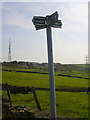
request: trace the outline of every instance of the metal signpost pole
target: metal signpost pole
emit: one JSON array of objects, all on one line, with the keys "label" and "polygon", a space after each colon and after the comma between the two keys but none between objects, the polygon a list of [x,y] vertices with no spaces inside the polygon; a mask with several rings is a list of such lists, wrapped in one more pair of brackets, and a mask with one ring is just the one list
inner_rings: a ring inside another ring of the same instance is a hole
[{"label": "metal signpost pole", "polygon": [[52,39],[51,26],[47,26],[46,30],[47,34],[47,40],[48,54],[48,61],[49,73],[50,87],[50,100],[51,104],[50,102],[51,106],[51,118],[54,120],[56,120],[56,103],[55,90],[54,77],[54,71],[53,58],[53,54],[52,43]]},{"label": "metal signpost pole", "polygon": [[62,26],[61,20],[58,20],[58,13],[56,10],[56,12],[50,15],[45,16],[47,17],[38,16],[34,16],[32,20],[32,21],[35,26],[36,30],[38,30],[46,28],[47,34],[47,41],[48,55],[48,61],[49,73],[50,87],[50,97],[51,111],[51,118],[52,120],[56,120],[57,116],[56,115],[56,104],[55,89],[54,76],[54,72],[53,57],[52,42],[52,38],[51,27],[59,28],[63,27]]}]

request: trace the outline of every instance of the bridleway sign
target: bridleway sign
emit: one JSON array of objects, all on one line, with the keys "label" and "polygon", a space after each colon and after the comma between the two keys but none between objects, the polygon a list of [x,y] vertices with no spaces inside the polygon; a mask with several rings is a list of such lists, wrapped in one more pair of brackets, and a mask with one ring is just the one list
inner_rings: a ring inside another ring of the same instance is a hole
[{"label": "bridleway sign", "polygon": [[51,112],[51,119],[56,120],[57,116],[56,115],[56,103],[55,90],[54,75],[54,69],[53,60],[53,56],[52,41],[52,34],[51,27],[60,28],[62,27],[62,23],[61,20],[58,20],[58,13],[56,10],[56,12],[50,15],[45,16],[47,17],[38,16],[34,16],[32,20],[32,21],[35,26],[36,30],[38,30],[46,28],[47,36],[47,41],[48,55],[48,60],[49,74],[50,89],[50,98]]}]

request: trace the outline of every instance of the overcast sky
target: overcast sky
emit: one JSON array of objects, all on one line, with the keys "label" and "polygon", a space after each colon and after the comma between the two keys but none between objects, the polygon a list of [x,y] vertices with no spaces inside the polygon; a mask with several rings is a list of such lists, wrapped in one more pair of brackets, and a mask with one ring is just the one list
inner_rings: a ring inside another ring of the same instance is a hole
[{"label": "overcast sky", "polygon": [[59,19],[62,21],[63,25],[61,29],[59,28],[52,28],[53,48],[54,63],[55,62],[59,62],[64,64],[68,63],[69,64],[80,64],[85,63],[85,57],[88,53],[88,1],[86,0],[79,0],[77,1],[79,2],[74,2],[78,0],[71,0],[72,2],[67,2],[63,0],[63,2],[57,2],[61,0],[59,0],[56,2],[45,2],[14,2],[16,1],[12,2],[7,2],[4,0],[5,2],[2,3],[2,50],[3,54],[2,55],[2,60],[7,62],[8,58],[8,48],[9,38],[11,38],[11,54],[12,60],[16,60],[21,61],[21,60],[25,61],[42,62],[47,62],[48,58],[47,57],[47,44],[46,33],[46,29],[44,29],[36,31],[32,21],[33,16],[44,16],[49,15],[56,11],[58,11],[59,15]]}]

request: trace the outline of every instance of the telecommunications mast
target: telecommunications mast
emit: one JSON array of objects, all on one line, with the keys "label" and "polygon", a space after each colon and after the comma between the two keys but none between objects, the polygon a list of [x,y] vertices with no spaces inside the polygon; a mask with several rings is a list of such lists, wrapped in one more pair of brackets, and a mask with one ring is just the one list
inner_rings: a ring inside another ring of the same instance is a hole
[{"label": "telecommunications mast", "polygon": [[8,62],[11,62],[11,38],[9,38],[9,46],[8,57]]}]

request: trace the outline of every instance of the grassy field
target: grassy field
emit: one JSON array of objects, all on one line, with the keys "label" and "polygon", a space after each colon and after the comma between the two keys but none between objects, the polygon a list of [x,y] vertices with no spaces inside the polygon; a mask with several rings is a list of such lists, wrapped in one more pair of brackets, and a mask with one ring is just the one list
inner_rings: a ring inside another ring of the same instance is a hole
[{"label": "grassy field", "polygon": [[[75,93],[71,92],[56,92],[56,102],[57,112],[58,116],[62,116],[76,118],[87,118],[88,116],[88,95],[84,92],[80,92],[76,93],[75,91]],[[21,94],[11,94],[12,103],[18,105],[26,105],[33,109],[34,108],[38,109],[37,108],[37,107],[32,93],[28,93],[30,94],[23,94],[25,95]],[[41,108],[42,108],[42,110],[50,111],[50,105],[49,92],[43,91],[36,91],[36,93],[37,93]],[[3,95],[7,98],[7,95],[5,91],[3,91]]]},{"label": "grassy field", "polygon": [[[60,92],[56,92],[56,100],[57,112],[58,116],[65,116],[75,118],[87,118],[88,116],[88,94],[87,96],[86,92],[62,92],[58,91]],[[49,88],[49,79],[48,74],[29,73],[20,73],[13,70],[12,72],[4,71],[2,73],[2,83],[8,83],[9,85],[24,86],[29,86],[29,87],[33,86],[43,88]],[[64,87],[68,87],[68,88],[72,87],[81,88],[87,88],[88,86],[88,81],[87,79],[75,78],[59,76],[56,75],[61,72],[61,71],[59,71],[55,73],[55,82],[56,88]],[[11,97],[13,104],[18,104],[16,105],[22,104],[26,105],[33,109],[33,108],[37,108],[35,103],[34,98],[32,93],[28,93],[30,94],[11,94]],[[49,91],[36,91],[40,102],[41,107],[43,110],[47,110],[50,111],[50,96]],[[74,69],[72,73],[78,76],[78,75],[85,76],[85,72],[83,71],[81,75],[80,72]],[[3,96],[7,97],[6,91],[3,91]],[[31,69],[31,71],[39,71],[39,69]],[[62,73],[64,74],[68,74],[68,72],[66,73],[66,71],[62,71]],[[24,70],[26,69],[21,69]]]},{"label": "grassy field", "polygon": [[[11,85],[22,86],[32,86],[39,87],[48,88],[49,86],[49,79],[48,74],[41,74],[27,73],[11,72],[3,71],[2,73],[3,83],[7,83]],[[86,79],[77,78],[65,77],[55,75],[55,80],[56,88],[61,86],[74,87],[88,87],[88,80]]]}]

